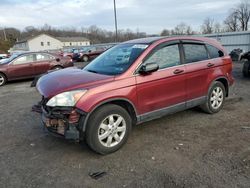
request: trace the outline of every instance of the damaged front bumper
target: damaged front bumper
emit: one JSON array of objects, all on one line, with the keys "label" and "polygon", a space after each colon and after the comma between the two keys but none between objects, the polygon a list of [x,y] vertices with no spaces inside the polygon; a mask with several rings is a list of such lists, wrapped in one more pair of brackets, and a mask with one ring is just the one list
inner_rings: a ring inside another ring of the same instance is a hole
[{"label": "damaged front bumper", "polygon": [[84,112],[76,108],[72,107],[50,107],[46,106],[46,101],[43,99],[39,104],[32,107],[32,111],[35,112],[40,113],[42,117],[42,123],[45,128],[51,133],[57,136],[64,137],[65,139],[76,140],[74,141],[79,141],[83,139],[83,135],[82,126],[84,124],[85,120],[87,114]]}]

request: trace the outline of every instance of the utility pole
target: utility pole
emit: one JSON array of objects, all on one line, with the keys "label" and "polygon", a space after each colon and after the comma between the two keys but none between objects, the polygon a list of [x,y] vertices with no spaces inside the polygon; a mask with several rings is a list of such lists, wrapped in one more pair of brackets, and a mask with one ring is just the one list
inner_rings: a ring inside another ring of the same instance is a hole
[{"label": "utility pole", "polygon": [[3,32],[5,41],[7,41],[6,32],[5,33],[5,28],[3,28]]},{"label": "utility pole", "polygon": [[118,38],[117,24],[117,20],[116,9],[116,1],[114,0],[114,10],[115,24],[115,42],[117,42]]}]

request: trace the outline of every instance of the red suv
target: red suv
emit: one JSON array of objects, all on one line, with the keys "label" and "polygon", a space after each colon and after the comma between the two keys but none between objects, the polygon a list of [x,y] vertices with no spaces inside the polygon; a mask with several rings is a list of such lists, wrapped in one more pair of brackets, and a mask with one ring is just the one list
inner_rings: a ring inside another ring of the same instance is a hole
[{"label": "red suv", "polygon": [[49,132],[59,135],[68,139],[81,140],[85,139],[88,145],[95,151],[101,154],[107,154],[118,150],[126,141],[133,125],[154,119],[169,114],[197,106],[199,106],[206,112],[211,114],[219,112],[223,105],[226,96],[228,96],[229,88],[233,83],[232,73],[232,61],[230,57],[219,43],[213,39],[193,37],[170,37],[168,38],[147,38],[134,40],[122,43],[108,50],[82,69],[71,68],[59,71],[52,72],[40,78],[37,84],[37,88],[42,96],[42,100],[36,108],[41,107],[42,119]]},{"label": "red suv", "polygon": [[56,70],[68,67],[73,66],[72,60],[70,58],[66,57],[62,57],[58,55],[44,52],[27,52],[25,53],[17,54],[13,55],[9,58],[1,61],[0,64],[0,86],[4,85],[7,81],[22,79],[31,78],[41,74],[45,73],[49,70]]}]

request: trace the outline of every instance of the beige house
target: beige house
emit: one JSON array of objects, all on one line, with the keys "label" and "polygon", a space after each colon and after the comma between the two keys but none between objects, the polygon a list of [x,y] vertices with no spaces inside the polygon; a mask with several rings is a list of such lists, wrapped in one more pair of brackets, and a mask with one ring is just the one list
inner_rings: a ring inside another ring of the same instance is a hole
[{"label": "beige house", "polygon": [[8,51],[36,51],[53,50],[57,50],[61,49],[65,47],[69,47],[82,46],[90,45],[90,41],[87,39],[83,37],[55,37],[45,34],[41,34],[39,35],[30,37],[26,39],[16,42],[14,46]]},{"label": "beige house", "polygon": [[57,39],[59,39],[62,43],[64,48],[65,47],[69,47],[74,46],[72,47],[82,46],[86,46],[90,45],[90,41],[87,38],[83,37],[57,37]]}]

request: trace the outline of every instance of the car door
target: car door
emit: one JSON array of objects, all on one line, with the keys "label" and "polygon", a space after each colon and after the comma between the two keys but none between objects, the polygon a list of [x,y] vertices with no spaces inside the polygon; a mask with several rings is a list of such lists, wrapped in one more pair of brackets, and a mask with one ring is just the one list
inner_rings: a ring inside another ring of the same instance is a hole
[{"label": "car door", "polygon": [[209,56],[206,48],[204,43],[195,42],[191,41],[182,41],[182,46],[184,57],[184,61],[186,66],[187,86],[187,107],[191,107],[203,102],[204,101],[207,94],[208,83],[209,73],[209,68],[214,65],[212,60],[209,59]]},{"label": "car door", "polygon": [[150,74],[146,75],[138,74],[136,76],[137,87],[138,105],[138,110],[141,115],[141,121],[154,118],[154,117],[180,110],[185,108],[186,92],[186,85],[185,66],[181,64],[182,55],[180,53],[179,48],[180,50],[179,41],[174,42],[161,44],[154,49],[152,51],[144,60],[142,64],[153,63],[157,63],[159,66],[159,70]]},{"label": "car door", "polygon": [[34,54],[24,54],[26,55],[22,55],[16,58],[9,64],[8,71],[9,77],[12,79],[16,79],[21,78],[30,77],[34,76],[34,68],[32,64],[32,63],[34,60]]},{"label": "car door", "polygon": [[35,60],[34,65],[33,63],[35,75],[37,75],[45,73],[49,70],[50,70],[51,64],[54,60],[55,62],[55,57],[49,54],[43,53],[36,53],[35,56]]}]

